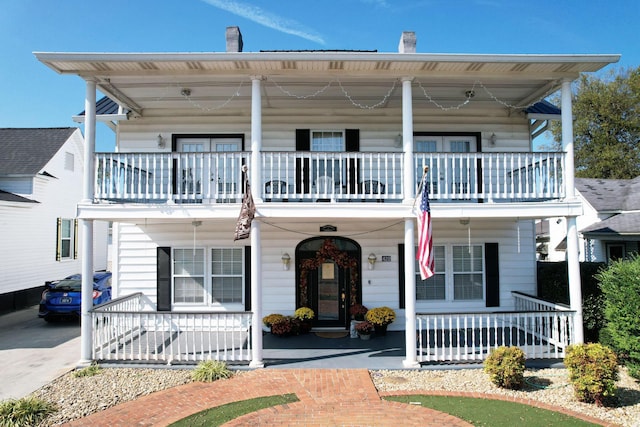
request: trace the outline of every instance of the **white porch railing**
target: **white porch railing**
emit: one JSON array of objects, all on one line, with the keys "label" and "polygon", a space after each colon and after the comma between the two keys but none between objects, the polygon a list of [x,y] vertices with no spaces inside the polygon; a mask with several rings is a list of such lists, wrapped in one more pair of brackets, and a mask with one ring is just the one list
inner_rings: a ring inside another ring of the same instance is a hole
[{"label": "white porch railing", "polygon": [[96,307],[92,311],[93,333],[92,360],[107,361],[149,361],[166,363],[185,362],[195,362],[203,360],[240,361],[251,361],[251,334],[250,327],[252,314],[248,312],[168,312],[142,311],[142,293],[137,293],[132,295],[120,298]]},{"label": "white porch railing", "polygon": [[491,350],[501,346],[516,346],[522,349],[528,359],[554,359],[564,357],[566,347],[572,343],[574,311],[526,311],[522,312],[466,313],[417,314],[418,340],[418,362],[445,361],[482,361],[490,354]]},{"label": "white porch railing", "polygon": [[[162,203],[169,202],[194,203],[238,203],[242,197],[242,165],[250,166],[250,152],[227,152],[219,153],[96,153],[95,199],[122,202]],[[402,201],[407,193],[403,183],[404,154],[396,152],[287,152],[261,152],[261,188],[253,189],[253,194],[267,201],[311,202],[320,200],[349,202],[372,201]],[[415,172],[416,186],[409,192],[411,197],[417,193],[417,187],[425,166],[429,167],[427,178],[431,199],[441,202],[469,201],[504,202],[562,199],[565,194],[562,174],[564,169],[564,153],[415,153],[412,167]]]}]

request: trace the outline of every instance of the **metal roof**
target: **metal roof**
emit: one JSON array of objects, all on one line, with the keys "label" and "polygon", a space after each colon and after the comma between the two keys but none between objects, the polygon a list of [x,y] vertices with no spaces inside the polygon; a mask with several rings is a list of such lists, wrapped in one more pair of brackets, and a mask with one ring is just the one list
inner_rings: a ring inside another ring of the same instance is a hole
[{"label": "metal roof", "polygon": [[65,128],[0,128],[0,176],[19,175],[35,175],[41,172],[45,166],[77,129],[72,127]]}]

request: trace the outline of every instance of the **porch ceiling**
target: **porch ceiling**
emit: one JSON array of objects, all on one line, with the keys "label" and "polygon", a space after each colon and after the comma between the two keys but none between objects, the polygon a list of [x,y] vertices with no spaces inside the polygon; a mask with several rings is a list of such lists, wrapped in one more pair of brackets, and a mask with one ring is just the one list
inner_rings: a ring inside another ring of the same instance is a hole
[{"label": "porch ceiling", "polygon": [[[386,100],[379,107],[399,107],[401,103],[401,77],[414,78],[414,98],[423,96],[420,86],[441,106],[457,105],[464,101],[466,91],[473,90],[475,95],[471,101],[504,108],[494,97],[510,105],[528,105],[557,90],[563,79],[576,79],[580,73],[597,71],[619,59],[619,55],[489,55],[411,54],[358,52],[163,53],[40,53],[35,53],[38,60],[60,74],[75,74],[85,79],[95,79],[100,91],[141,116],[144,110],[200,108],[204,111],[210,111],[227,102],[238,108],[249,108],[251,100],[251,76],[263,76],[262,94],[264,105],[269,108],[298,108],[302,99],[313,96],[315,106],[337,108],[351,106],[346,94],[355,103],[370,105]],[[436,108],[435,104],[426,102],[427,107]]]}]

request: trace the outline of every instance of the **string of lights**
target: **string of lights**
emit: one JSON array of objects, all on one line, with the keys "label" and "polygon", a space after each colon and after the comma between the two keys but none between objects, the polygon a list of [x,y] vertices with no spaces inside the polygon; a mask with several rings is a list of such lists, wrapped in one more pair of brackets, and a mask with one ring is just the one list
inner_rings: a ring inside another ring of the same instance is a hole
[{"label": "string of lights", "polygon": [[[318,97],[327,91],[332,85],[337,84],[345,98],[356,108],[373,110],[384,106],[398,85],[398,79],[394,79],[391,86],[378,102],[368,105],[358,102],[348,91],[339,79],[335,79],[330,81],[320,88],[311,93],[305,94],[296,94],[271,78],[265,78],[284,94],[292,98],[303,100]],[[545,95],[527,105],[514,105],[497,97],[482,81],[475,80],[470,89],[465,91],[463,100],[457,104],[448,106],[437,101],[427,90],[422,82],[416,79],[413,81],[421,90],[425,100],[429,103],[444,111],[458,110],[470,104],[475,95],[476,89],[482,89],[489,97],[493,101],[511,109],[522,109],[530,107],[545,98]],[[203,105],[192,98],[190,89],[185,89],[184,86],[176,83],[172,88],[177,88],[181,89],[181,95],[195,108],[207,112],[218,110],[224,108],[235,98],[241,96],[240,91],[245,83],[241,80],[234,93],[217,106],[209,107]],[[170,88],[168,88],[166,92],[160,97],[155,100],[159,101],[164,99]]]}]

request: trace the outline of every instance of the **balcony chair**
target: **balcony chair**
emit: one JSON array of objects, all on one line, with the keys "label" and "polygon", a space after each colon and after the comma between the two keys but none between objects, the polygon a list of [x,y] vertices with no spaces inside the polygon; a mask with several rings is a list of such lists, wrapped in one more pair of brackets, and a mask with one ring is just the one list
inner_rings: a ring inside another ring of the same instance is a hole
[{"label": "balcony chair", "polygon": [[286,202],[289,200],[286,198],[271,198],[276,195],[282,196],[287,194],[287,182],[280,180],[272,180],[265,183],[265,202],[278,201]]},{"label": "balcony chair", "polygon": [[[360,183],[359,188],[359,192],[364,195],[369,194],[385,194],[385,184],[380,182],[376,180],[365,180]],[[379,203],[384,202],[384,199],[374,199]],[[365,202],[373,199],[362,199],[361,201]]]}]

